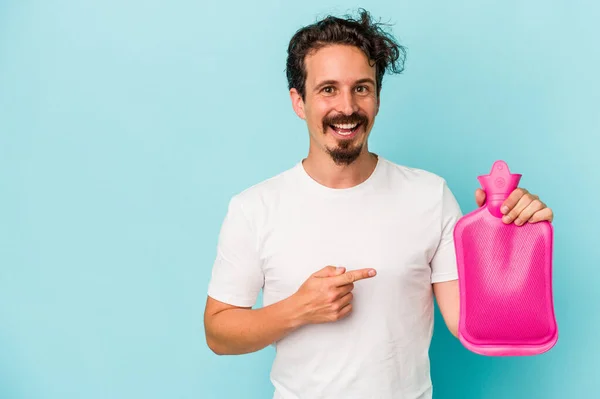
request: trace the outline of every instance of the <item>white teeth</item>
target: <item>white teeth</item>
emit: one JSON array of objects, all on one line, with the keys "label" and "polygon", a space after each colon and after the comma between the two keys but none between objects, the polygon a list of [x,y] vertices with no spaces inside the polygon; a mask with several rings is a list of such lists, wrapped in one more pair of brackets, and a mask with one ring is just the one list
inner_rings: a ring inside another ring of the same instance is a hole
[{"label": "white teeth", "polygon": [[359,124],[357,123],[353,124],[334,124],[333,126],[339,129],[353,129]]}]

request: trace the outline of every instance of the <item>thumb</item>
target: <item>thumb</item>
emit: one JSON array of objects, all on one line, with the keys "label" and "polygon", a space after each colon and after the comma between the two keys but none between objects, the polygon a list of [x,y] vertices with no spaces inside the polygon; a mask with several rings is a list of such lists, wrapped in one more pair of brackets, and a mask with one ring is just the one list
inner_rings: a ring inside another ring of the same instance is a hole
[{"label": "thumb", "polygon": [[332,277],[341,274],[345,272],[345,268],[343,267],[326,266],[313,274],[313,277]]}]

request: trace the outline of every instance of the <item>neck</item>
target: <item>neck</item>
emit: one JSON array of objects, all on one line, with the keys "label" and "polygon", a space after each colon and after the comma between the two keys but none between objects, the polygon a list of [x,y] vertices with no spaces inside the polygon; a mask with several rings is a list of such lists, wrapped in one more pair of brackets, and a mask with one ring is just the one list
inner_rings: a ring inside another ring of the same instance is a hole
[{"label": "neck", "polygon": [[308,155],[302,162],[304,168],[307,174],[313,179],[326,187],[340,189],[353,187],[367,180],[374,170],[378,161],[378,157],[376,154],[369,152],[366,145],[357,159],[348,165],[343,164],[341,165],[336,164],[328,154],[324,153],[316,154],[315,151],[309,151]]}]

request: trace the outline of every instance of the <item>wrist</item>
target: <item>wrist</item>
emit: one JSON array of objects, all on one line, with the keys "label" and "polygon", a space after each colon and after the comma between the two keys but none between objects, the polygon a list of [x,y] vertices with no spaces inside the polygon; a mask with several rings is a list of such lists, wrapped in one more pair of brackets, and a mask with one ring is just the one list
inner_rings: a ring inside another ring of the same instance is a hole
[{"label": "wrist", "polygon": [[297,294],[295,294],[282,301],[282,309],[287,326],[292,330],[294,330],[308,323],[308,322],[304,317],[303,305],[298,299]]}]

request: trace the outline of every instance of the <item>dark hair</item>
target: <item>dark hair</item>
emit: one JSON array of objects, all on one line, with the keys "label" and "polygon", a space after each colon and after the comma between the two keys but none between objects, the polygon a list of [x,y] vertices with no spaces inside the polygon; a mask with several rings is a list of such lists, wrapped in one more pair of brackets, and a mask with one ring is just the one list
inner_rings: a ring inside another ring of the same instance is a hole
[{"label": "dark hair", "polygon": [[327,45],[334,44],[342,44],[355,46],[362,50],[371,62],[375,64],[376,70],[377,96],[380,94],[383,77],[387,70],[393,73],[401,73],[404,69],[404,63],[406,56],[406,49],[397,43],[393,36],[382,29],[382,23],[374,23],[366,10],[360,9],[359,19],[354,19],[348,15],[343,19],[331,15],[311,25],[304,27],[297,31],[291,39],[288,48],[288,55],[286,65],[286,71],[289,89],[295,88],[304,100],[305,96],[305,83],[306,79],[305,56]]}]

